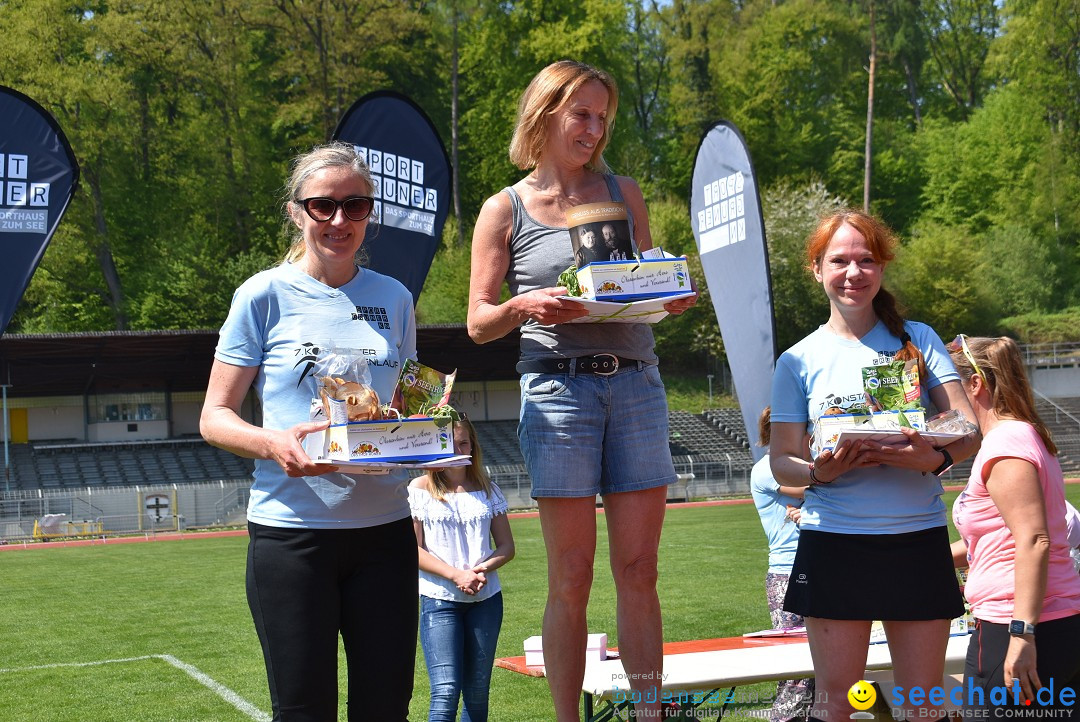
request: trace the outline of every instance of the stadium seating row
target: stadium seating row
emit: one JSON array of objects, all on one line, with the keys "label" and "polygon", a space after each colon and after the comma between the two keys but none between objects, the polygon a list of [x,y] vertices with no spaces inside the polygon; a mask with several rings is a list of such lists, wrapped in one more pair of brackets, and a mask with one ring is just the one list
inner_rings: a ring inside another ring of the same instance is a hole
[{"label": "stadium seating row", "polygon": [[176,440],[171,443],[88,444],[84,443],[63,444],[51,443],[11,445],[11,489],[62,488],[97,486],[124,486],[242,478],[250,476],[253,466],[252,462],[211,446],[200,440]]}]

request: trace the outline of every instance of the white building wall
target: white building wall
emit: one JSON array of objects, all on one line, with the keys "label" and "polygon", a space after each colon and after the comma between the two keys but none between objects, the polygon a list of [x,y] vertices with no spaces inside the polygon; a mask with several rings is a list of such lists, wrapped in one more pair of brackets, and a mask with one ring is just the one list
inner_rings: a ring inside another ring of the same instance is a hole
[{"label": "white building wall", "polygon": [[84,410],[82,406],[68,406],[46,406],[27,408],[28,438],[31,442],[44,440],[65,439],[85,440],[84,417]]},{"label": "white building wall", "polygon": [[162,439],[169,438],[168,420],[141,420],[139,421],[117,421],[93,423],[88,425],[87,441],[92,442],[117,442]]},{"label": "white building wall", "polygon": [[491,381],[489,382],[468,382],[456,383],[449,402],[457,411],[466,413],[470,420],[476,421],[518,419],[520,404],[520,393],[517,381]]},{"label": "white building wall", "polygon": [[1080,367],[1075,365],[1052,368],[1029,368],[1028,371],[1032,385],[1037,391],[1050,398],[1073,398],[1080,397]]},{"label": "white building wall", "polygon": [[174,397],[171,408],[172,412],[172,432],[175,437],[199,434],[199,418],[202,406],[201,393],[200,398],[196,400],[178,400]]}]

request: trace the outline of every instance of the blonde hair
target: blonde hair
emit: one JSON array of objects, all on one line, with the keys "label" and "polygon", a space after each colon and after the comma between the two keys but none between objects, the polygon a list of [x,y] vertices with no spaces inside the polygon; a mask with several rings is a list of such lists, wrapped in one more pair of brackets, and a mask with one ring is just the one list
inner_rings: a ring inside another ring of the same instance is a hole
[{"label": "blonde hair", "polygon": [[[304,185],[315,173],[328,168],[349,168],[363,181],[370,194],[374,187],[373,177],[364,159],[354,145],[340,141],[334,141],[323,145],[314,147],[311,151],[297,156],[293,160],[290,167],[290,174],[286,183],[284,200],[285,232],[290,240],[290,246],[284,258],[285,262],[294,263],[302,259],[306,251],[303,235],[293,219],[294,212],[304,212],[298,202],[302,196]],[[362,265],[366,260],[366,253],[362,245],[357,254],[357,262]]]},{"label": "blonde hair", "polygon": [[[471,464],[465,468],[466,478],[470,481],[477,483],[488,498],[491,498],[491,483],[483,464],[482,452],[478,440],[475,428],[469,420],[463,418],[459,421],[453,422],[452,430],[466,429],[468,434],[471,447]],[[429,493],[438,501],[443,502],[450,491],[451,484],[447,477],[447,470],[435,469],[428,474],[429,481],[428,488]]]},{"label": "blonde hair", "polygon": [[[1027,422],[1033,426],[1052,455],[1058,451],[1049,430],[1037,413],[1034,397],[1019,348],[1013,339],[1006,337],[993,338],[979,337],[966,337],[967,346],[991,395],[991,408],[999,418],[1011,418]],[[976,372],[960,347],[949,352],[955,365],[966,384]]]},{"label": "blonde hair", "polygon": [[[883,266],[894,260],[898,240],[895,234],[886,224],[876,217],[858,210],[844,209],[825,215],[808,238],[806,250],[809,270],[813,271],[818,268],[833,237],[843,224],[849,225],[862,235],[875,261]],[[873,310],[892,335],[900,339],[902,346],[894,357],[899,360],[917,360],[919,376],[924,384],[929,376],[922,352],[915,346],[905,328],[905,320],[894,296],[882,286],[873,299]]]},{"label": "blonde hair", "polygon": [[561,60],[547,66],[532,79],[520,98],[517,119],[509,150],[509,158],[521,171],[535,168],[540,161],[546,140],[548,118],[585,84],[591,81],[598,81],[608,90],[608,105],[604,134],[597,143],[586,167],[599,173],[609,173],[610,169],[602,155],[610,139],[618,104],[618,89],[613,77],[604,71],[584,63],[570,60]]}]

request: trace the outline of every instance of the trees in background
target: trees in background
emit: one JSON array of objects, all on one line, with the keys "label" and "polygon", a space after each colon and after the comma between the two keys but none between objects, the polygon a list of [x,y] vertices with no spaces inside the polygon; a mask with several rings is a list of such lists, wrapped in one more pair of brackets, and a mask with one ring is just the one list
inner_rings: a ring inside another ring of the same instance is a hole
[{"label": "trees in background", "polygon": [[767,230],[768,251],[772,276],[772,284],[777,347],[781,350],[788,348],[829,317],[829,301],[813,277],[805,251],[805,239],[820,217],[850,205],[848,201],[833,195],[820,180],[798,186],[782,180],[762,193],[762,212]]},{"label": "trees in background", "polygon": [[[670,250],[693,251],[686,201],[696,144],[713,121],[724,117],[739,126],[750,146],[763,192],[782,347],[820,321],[818,294],[801,271],[800,244],[821,209],[862,197],[867,110],[868,4],[836,0],[543,0],[406,0],[392,4],[370,0],[152,0],[146,3],[9,0],[0,3],[6,41],[0,46],[0,82],[28,93],[54,114],[71,140],[83,171],[81,187],[10,327],[11,332],[217,327],[239,280],[275,262],[282,254],[280,192],[290,156],[328,138],[342,113],[364,93],[389,86],[421,104],[449,143],[456,97],[461,216],[457,221],[467,238],[482,200],[522,175],[505,156],[519,94],[539,67],[570,56],[610,69],[620,83],[620,110],[608,157],[615,170],[638,178],[650,199],[655,236]],[[997,332],[1001,318],[1044,314],[1080,304],[1080,0],[874,0],[877,43],[870,195],[873,208],[905,238],[902,260],[887,279],[914,317],[967,332]],[[463,320],[467,255],[448,240],[435,269],[419,308],[432,321]],[[715,320],[703,314],[661,331],[659,343],[672,349],[720,350]]]}]

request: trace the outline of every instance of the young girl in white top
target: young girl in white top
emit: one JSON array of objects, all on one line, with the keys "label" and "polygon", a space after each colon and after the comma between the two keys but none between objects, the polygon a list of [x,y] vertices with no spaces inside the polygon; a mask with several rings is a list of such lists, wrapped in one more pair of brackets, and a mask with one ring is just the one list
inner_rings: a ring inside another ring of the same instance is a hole
[{"label": "young girl in white top", "polygon": [[409,500],[419,551],[420,637],[430,680],[431,698],[428,722],[455,721],[459,695],[463,700],[462,722],[485,722],[488,718],[488,694],[496,646],[503,615],[501,588],[496,569],[510,561],[516,552],[507,514],[507,502],[498,487],[489,480],[483,468],[481,453],[472,424],[464,419],[454,424],[455,453],[472,456],[472,465],[435,470],[412,481],[409,488]]}]

